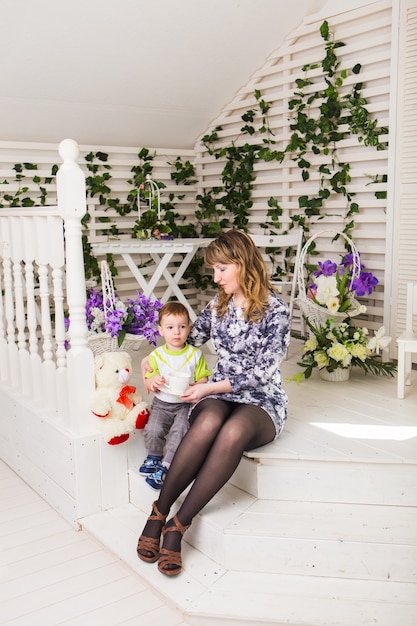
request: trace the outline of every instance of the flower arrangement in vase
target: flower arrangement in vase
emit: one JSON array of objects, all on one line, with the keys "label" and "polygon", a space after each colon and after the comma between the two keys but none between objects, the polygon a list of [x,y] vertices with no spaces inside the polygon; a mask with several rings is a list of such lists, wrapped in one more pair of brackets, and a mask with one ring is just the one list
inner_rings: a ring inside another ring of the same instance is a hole
[{"label": "flower arrangement in vase", "polygon": [[356,327],[346,322],[336,322],[329,317],[324,324],[316,326],[307,320],[305,320],[311,332],[311,337],[305,341],[303,348],[303,354],[298,365],[304,368],[303,372],[296,374],[292,379],[298,382],[304,377],[309,379],[314,368],[325,374],[324,378],[331,379],[328,375],[341,369],[345,370],[346,376],[342,379],[347,379],[351,367],[360,367],[367,373],[378,375],[393,376],[396,371],[395,365],[391,362],[386,362],[381,359],[380,350],[386,350],[392,338],[385,335],[385,330],[383,326],[375,333],[373,337],[369,337],[369,330],[365,327]]}]

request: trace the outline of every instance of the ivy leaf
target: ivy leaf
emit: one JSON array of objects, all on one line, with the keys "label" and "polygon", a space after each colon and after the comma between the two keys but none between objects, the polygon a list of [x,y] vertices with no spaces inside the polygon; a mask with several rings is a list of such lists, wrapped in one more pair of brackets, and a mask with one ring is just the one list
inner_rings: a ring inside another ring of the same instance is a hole
[{"label": "ivy leaf", "polygon": [[329,30],[329,26],[327,20],[324,20],[320,27],[320,33],[322,38],[326,41],[330,40],[329,39],[329,35],[330,31]]},{"label": "ivy leaf", "polygon": [[358,214],[359,212],[359,205],[355,202],[351,202],[350,205],[348,213],[348,216],[350,216],[354,214]]}]

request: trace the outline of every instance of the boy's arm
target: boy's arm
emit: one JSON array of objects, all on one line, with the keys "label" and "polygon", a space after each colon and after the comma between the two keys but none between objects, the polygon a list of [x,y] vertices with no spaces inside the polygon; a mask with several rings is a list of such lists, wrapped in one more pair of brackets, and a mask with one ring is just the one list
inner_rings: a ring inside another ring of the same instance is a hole
[{"label": "boy's arm", "polygon": [[149,394],[150,392],[155,391],[154,386],[154,378],[159,374],[159,370],[157,360],[152,353],[147,357],[148,364],[151,369],[144,372],[144,376],[143,380],[146,392]]},{"label": "boy's arm", "polygon": [[194,374],[194,381],[200,383],[204,383],[208,381],[208,377],[212,374],[208,367],[203,353],[198,360],[196,366]]},{"label": "boy's arm", "polygon": [[206,383],[208,382],[208,377],[202,377],[195,381],[195,384]]}]

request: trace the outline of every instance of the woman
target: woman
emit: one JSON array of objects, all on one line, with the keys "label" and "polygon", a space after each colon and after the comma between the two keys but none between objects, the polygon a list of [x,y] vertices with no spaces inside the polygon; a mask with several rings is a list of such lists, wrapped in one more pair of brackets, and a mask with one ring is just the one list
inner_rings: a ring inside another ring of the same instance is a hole
[{"label": "woman", "polygon": [[[240,461],[243,452],[266,444],[278,437],[286,421],[287,397],[281,386],[280,364],[286,352],[290,336],[290,324],[288,307],[272,289],[266,266],[259,251],[249,236],[236,229],[222,234],[207,247],[205,257],[206,263],[214,269],[214,280],[220,288],[216,297],[208,304],[195,321],[189,339],[193,345],[201,345],[211,339],[218,357],[210,382],[190,387],[180,399],[193,405],[190,415],[190,427],[177,450],[157,501],[139,539],[137,550],[139,558],[147,562],[158,562],[158,569],[164,574],[170,576],[178,574],[182,568],[180,549],[182,536],[194,518],[232,476]],[[176,515],[166,522],[170,509],[179,496],[191,483],[193,483]],[[163,545],[160,549],[161,532],[163,536]]]}]

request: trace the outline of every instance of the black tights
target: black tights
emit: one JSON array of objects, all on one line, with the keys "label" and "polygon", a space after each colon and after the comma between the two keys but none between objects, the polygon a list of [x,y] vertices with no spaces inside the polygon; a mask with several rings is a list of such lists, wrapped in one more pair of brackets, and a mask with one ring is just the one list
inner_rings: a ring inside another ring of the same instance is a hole
[{"label": "black tights", "polygon": [[[192,520],[224,485],[230,478],[239,464],[243,452],[256,448],[273,440],[275,436],[275,428],[271,419],[263,409],[255,406],[234,403],[212,398],[208,398],[200,402],[193,411],[190,420],[190,428],[177,450],[160,493],[157,505],[162,514],[168,514],[171,507],[183,491],[194,481],[177,514],[179,521],[184,525],[190,524]],[[166,535],[164,548],[179,550],[180,534],[171,532]],[[162,524],[148,522],[143,532],[148,536],[157,536]]]}]

